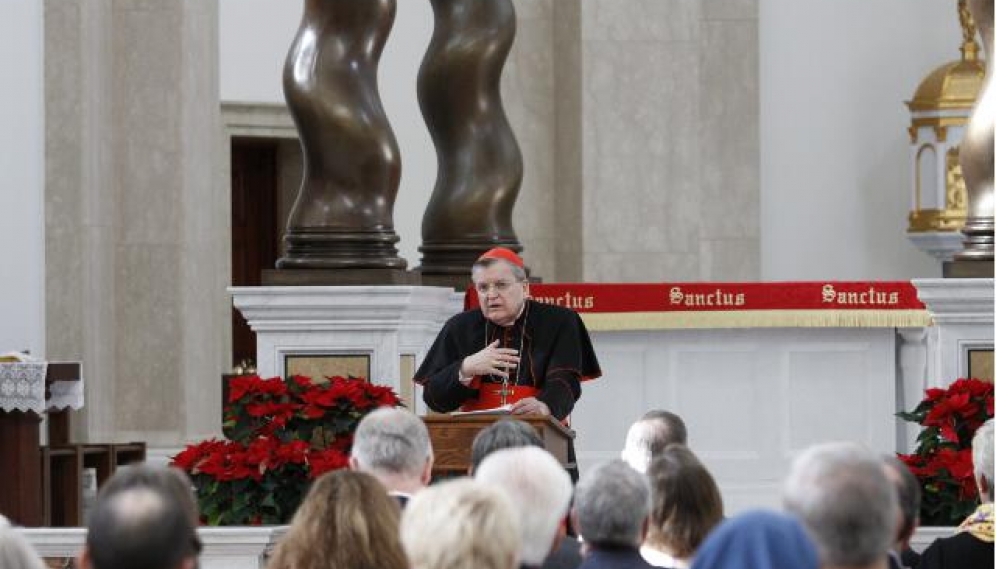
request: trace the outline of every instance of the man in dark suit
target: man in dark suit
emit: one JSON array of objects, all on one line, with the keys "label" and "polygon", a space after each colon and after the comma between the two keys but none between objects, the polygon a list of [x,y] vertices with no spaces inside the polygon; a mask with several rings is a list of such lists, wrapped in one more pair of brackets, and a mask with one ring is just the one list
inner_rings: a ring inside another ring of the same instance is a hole
[{"label": "man in dark suit", "polygon": [[426,486],[430,481],[433,462],[433,453],[427,428],[421,419],[409,411],[401,408],[380,408],[366,415],[360,422],[355,433],[349,464],[351,469],[371,474],[381,482],[403,508],[411,496]]},{"label": "man in dark suit", "polygon": [[581,478],[576,488],[572,518],[588,550],[580,569],[646,569],[651,568],[638,551],[648,529],[650,507],[650,486],[646,476],[638,472],[621,460],[615,460],[595,466]]}]

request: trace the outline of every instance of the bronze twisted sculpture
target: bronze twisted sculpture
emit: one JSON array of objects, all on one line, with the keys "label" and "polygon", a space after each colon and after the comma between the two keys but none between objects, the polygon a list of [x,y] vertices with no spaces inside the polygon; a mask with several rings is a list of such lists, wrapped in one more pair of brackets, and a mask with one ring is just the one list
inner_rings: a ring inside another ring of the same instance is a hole
[{"label": "bronze twisted sculpture", "polygon": [[432,196],[423,217],[420,273],[424,281],[427,275],[468,275],[468,268],[481,253],[497,245],[522,251],[512,226],[511,215],[522,179],[523,169],[521,153],[502,106],[500,94],[500,79],[503,66],[513,43],[516,27],[515,10],[510,0],[432,0],[435,22],[433,36],[420,68],[418,79],[419,102],[437,152],[438,173]]},{"label": "bronze twisted sculpture", "polygon": [[381,103],[377,88],[377,65],[396,12],[395,0],[306,0],[302,22],[286,60],[283,79],[286,100],[300,136],[304,160],[304,174],[301,188],[290,214],[284,239],[287,245],[286,255],[277,261],[277,269],[404,269],[407,263],[398,256],[393,221],[393,209],[400,178],[401,167],[398,146]]}]

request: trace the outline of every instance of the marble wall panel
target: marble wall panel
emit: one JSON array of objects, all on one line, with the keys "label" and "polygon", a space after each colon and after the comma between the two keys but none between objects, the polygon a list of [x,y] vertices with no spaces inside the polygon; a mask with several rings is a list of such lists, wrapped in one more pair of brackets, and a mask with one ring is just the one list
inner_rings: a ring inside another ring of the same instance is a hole
[{"label": "marble wall panel", "polygon": [[583,259],[586,275],[586,282],[649,282],[672,281],[694,281],[698,272],[699,257],[694,253],[585,253]]},{"label": "marble wall panel", "polygon": [[701,5],[702,16],[704,20],[752,20],[756,21],[758,16],[758,0],[704,0]]},{"label": "marble wall panel", "polygon": [[534,245],[541,240],[549,241],[554,236],[554,164],[553,159],[555,136],[554,108],[553,39],[552,5],[550,1],[523,0],[515,3],[518,18],[516,38],[502,75],[502,99],[507,115],[520,147],[523,158],[523,181],[513,214],[513,225],[524,248],[524,256],[534,275],[553,278],[554,261],[549,247],[541,249]]},{"label": "marble wall panel", "polygon": [[179,349],[183,338],[182,306],[179,291],[181,256],[177,245],[142,244],[138,245],[118,245],[116,253],[118,260],[115,291],[117,340],[115,376],[116,384],[114,403],[116,413],[115,430],[144,431],[152,438],[156,431],[179,431],[183,417],[180,405],[183,392],[181,371],[185,354]]},{"label": "marble wall panel", "polygon": [[176,42],[183,16],[175,10],[140,9],[131,2],[117,2],[114,13],[112,94],[114,98],[115,178],[120,208],[121,238],[126,243],[173,244],[179,235],[181,212],[177,198],[183,183],[180,138],[181,99],[177,90],[182,87],[182,58]]},{"label": "marble wall panel", "polygon": [[85,382],[85,407],[73,417],[73,434],[76,441],[118,441],[114,428],[116,414],[115,399],[119,328],[115,317],[119,309],[116,278],[117,273],[116,236],[113,227],[94,226],[84,229],[82,246],[83,268],[83,279],[78,283],[83,301],[78,308],[82,331],[79,345],[69,348],[82,359]]},{"label": "marble wall panel", "polygon": [[623,42],[646,41],[694,41],[700,13],[700,2],[696,0],[586,0],[583,4],[583,33],[586,41],[604,41]]},{"label": "marble wall panel", "polygon": [[644,154],[614,156],[595,162],[589,182],[596,188],[585,199],[585,218],[586,252],[596,253],[605,252],[629,253],[646,252],[672,252],[697,254],[698,220],[698,203],[686,197],[694,195],[694,187],[690,183],[695,177],[695,169],[669,155],[658,157],[655,162]]},{"label": "marble wall panel", "polygon": [[[83,271],[82,257],[83,237],[79,213],[83,207],[83,197],[78,184],[82,175],[80,88],[83,78],[79,51],[46,51],[45,72],[45,150],[46,155],[45,190],[45,255],[47,265],[60,267],[59,278],[46,278],[46,313],[59,321],[60,326],[46,326],[46,350],[49,358],[72,359],[80,357],[82,332],[82,305],[81,286]],[[80,6],[75,2],[46,3],[44,15],[45,34],[63,37],[67,43],[78,44],[80,40]]]},{"label": "marble wall panel", "polygon": [[702,26],[700,126],[702,231],[702,238],[738,238],[759,236],[759,139],[757,33],[757,22],[753,20],[704,22]]},{"label": "marble wall panel", "polygon": [[224,143],[219,106],[213,102],[218,100],[217,42],[218,19],[216,11],[199,2],[187,1],[183,12],[181,54],[183,64],[180,148],[182,152],[183,189],[180,198],[182,216],[180,253],[183,260],[179,293],[181,298],[183,328],[181,381],[183,400],[180,404],[184,419],[183,430],[186,437],[204,437],[220,432],[221,420],[218,411],[221,407],[220,383],[212,381],[231,365],[229,344],[230,312],[226,290],[230,282],[230,193],[219,189],[228,187],[230,182],[225,172],[217,168]]},{"label": "marble wall panel", "polygon": [[[729,280],[756,275],[759,207],[757,48],[756,2],[719,2],[708,6],[686,1],[624,2],[595,0],[581,4],[582,79],[581,125],[582,135],[583,280],[600,280],[605,275],[627,274],[634,280],[653,280],[663,272],[672,278]],[[591,266],[588,261],[606,262],[610,256],[665,258],[666,271],[660,264],[634,269],[628,263],[613,262],[614,270]],[[728,262],[734,251],[743,255],[736,264]]]},{"label": "marble wall panel", "polygon": [[581,256],[583,219],[582,210],[582,67],[581,14],[582,0],[557,0],[554,5],[554,45],[555,63],[554,70],[555,146],[553,160],[555,167],[555,216],[551,225],[555,228],[554,257],[556,265],[555,275],[561,282],[576,282],[582,280],[583,268]]},{"label": "marble wall panel", "polygon": [[759,239],[756,237],[726,239],[704,239],[699,242],[700,268],[698,279],[704,281],[755,281],[760,279],[760,266]]}]

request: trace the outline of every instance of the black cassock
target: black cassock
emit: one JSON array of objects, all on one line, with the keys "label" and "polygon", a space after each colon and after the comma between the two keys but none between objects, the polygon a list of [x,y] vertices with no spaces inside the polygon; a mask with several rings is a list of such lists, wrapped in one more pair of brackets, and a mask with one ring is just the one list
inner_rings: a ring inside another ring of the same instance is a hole
[{"label": "black cassock", "polygon": [[[580,380],[597,378],[602,374],[588,333],[580,317],[570,309],[528,300],[522,313],[513,325],[505,327],[497,326],[486,319],[480,309],[469,310],[452,317],[443,327],[415,375],[414,381],[424,387],[424,401],[433,411],[446,412],[457,410],[467,399],[476,399],[479,390],[462,385],[458,380],[459,369],[463,359],[481,350],[495,340],[500,340],[500,347],[517,349],[521,358],[517,369],[511,372],[510,383],[533,387],[539,390],[536,398],[546,404],[555,418],[562,420],[569,415],[581,393]],[[501,383],[502,379],[497,376],[480,377],[482,382]]]}]

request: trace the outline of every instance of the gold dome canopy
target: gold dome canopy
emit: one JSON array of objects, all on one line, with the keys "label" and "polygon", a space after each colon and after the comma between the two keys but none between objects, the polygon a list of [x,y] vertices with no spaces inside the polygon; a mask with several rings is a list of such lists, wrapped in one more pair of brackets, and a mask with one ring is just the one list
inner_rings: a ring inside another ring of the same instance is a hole
[{"label": "gold dome canopy", "polygon": [[959,4],[959,17],[963,34],[963,42],[960,50],[962,54],[961,60],[943,65],[931,72],[919,85],[911,101],[906,103],[912,112],[923,111],[962,109],[971,110],[983,86],[985,75],[985,62],[979,58],[979,45],[975,42],[976,26],[963,0]]},{"label": "gold dome canopy", "polygon": [[907,104],[911,111],[945,110],[952,109],[968,109],[972,108],[984,83],[985,73],[985,63],[979,59],[967,60],[963,60],[942,65],[930,73],[919,85],[912,99]]}]

